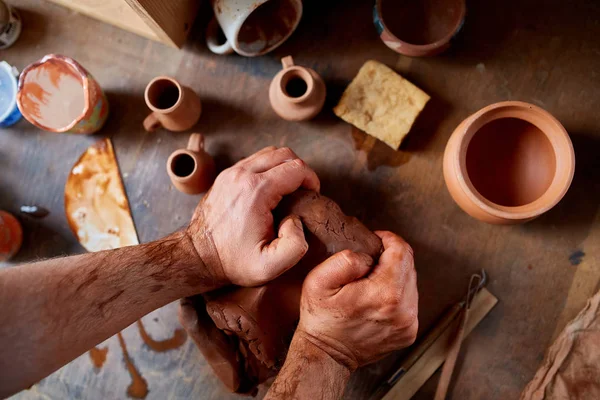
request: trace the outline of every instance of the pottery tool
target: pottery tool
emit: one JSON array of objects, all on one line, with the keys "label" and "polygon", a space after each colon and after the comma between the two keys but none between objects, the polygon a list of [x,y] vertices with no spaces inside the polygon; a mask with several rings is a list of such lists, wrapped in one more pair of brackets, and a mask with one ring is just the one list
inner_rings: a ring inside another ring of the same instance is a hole
[{"label": "pottery tool", "polygon": [[441,400],[445,399],[452,375],[464,336],[465,327],[466,325],[472,304],[473,299],[478,290],[486,280],[485,272],[483,269],[481,274],[475,274],[470,277],[469,288],[466,296],[466,300],[463,301],[462,314],[460,318],[459,326],[451,347],[444,364],[434,399],[435,400]]},{"label": "pottery tool", "polygon": [[84,152],[72,169],[65,186],[65,212],[69,225],[83,247],[92,252],[139,244],[137,235],[112,145],[110,139],[102,139],[91,146]]},{"label": "pottery tool", "polygon": [[461,316],[462,334],[461,338],[469,334],[493,307],[497,303],[497,299],[484,287],[487,281],[487,275],[483,269],[480,273],[472,276],[467,294],[464,299],[450,308],[443,316],[435,326],[405,359],[398,370],[371,396],[372,400],[381,399],[385,394],[384,400],[410,399],[417,391],[433,374],[450,354],[456,339],[456,330],[452,329],[453,324],[470,303],[468,319]]}]

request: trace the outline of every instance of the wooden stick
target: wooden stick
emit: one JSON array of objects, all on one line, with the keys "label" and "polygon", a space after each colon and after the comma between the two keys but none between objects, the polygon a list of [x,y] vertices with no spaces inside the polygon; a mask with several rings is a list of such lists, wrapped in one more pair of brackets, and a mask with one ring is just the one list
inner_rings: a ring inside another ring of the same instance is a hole
[{"label": "wooden stick", "polygon": [[[451,348],[455,334],[454,324],[450,324],[444,331],[431,345],[404,375],[398,381],[388,393],[383,398],[383,400],[406,400],[410,399],[444,362]],[[473,300],[464,332],[465,338],[470,333],[498,302],[498,299],[490,293],[487,289],[483,288],[475,297]]]}]

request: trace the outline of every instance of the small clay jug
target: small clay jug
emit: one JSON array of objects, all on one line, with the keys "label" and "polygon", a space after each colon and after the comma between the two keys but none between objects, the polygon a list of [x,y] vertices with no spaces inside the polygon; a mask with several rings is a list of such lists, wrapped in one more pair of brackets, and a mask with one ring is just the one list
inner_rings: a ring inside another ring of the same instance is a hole
[{"label": "small clay jug", "polygon": [[22,243],[23,234],[21,225],[17,219],[10,213],[0,210],[0,262],[8,261],[11,258],[19,251]]},{"label": "small clay jug", "polygon": [[291,121],[301,121],[310,119],[317,115],[323,107],[326,95],[326,88],[324,83],[320,76],[312,69],[294,65],[293,57],[287,56],[282,59],[283,68],[274,78],[271,83],[269,91],[269,97],[272,108],[281,118]]},{"label": "small clay jug", "polygon": [[455,130],[449,140],[444,154],[443,171],[446,184],[452,197],[465,212],[482,221],[494,224],[514,224],[526,222],[553,208],[565,195],[572,181],[575,167],[575,156],[571,141],[564,127],[548,112],[534,105],[516,101],[506,101],[485,107],[463,121]]},{"label": "small clay jug", "polygon": [[161,126],[170,131],[184,131],[189,129],[195,125],[199,119],[201,114],[201,104],[200,99],[196,93],[188,87],[182,85],[173,78],[165,76],[160,76],[153,79],[147,86],[145,90],[145,100],[147,105],[153,112],[146,117],[143,123],[144,129],[149,132],[156,130]]},{"label": "small clay jug", "polygon": [[186,149],[179,149],[172,153],[168,159],[167,164],[167,172],[173,184],[179,191],[189,194],[197,194],[205,192],[210,188],[214,181],[216,174],[215,164],[213,158],[204,149],[204,138],[202,134],[195,133],[190,136]]}]

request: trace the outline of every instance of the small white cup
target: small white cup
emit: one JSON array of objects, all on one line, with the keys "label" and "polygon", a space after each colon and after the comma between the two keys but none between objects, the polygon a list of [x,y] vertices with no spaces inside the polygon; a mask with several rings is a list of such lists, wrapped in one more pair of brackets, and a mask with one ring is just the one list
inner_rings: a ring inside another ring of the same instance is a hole
[{"label": "small white cup", "polygon": [[[303,9],[301,0],[211,0],[215,16],[208,25],[206,35],[207,44],[209,49],[216,54],[227,54],[235,52],[241,55],[251,57],[266,54],[281,45],[294,31],[298,25],[301,18]],[[220,39],[219,24],[225,37]]]}]

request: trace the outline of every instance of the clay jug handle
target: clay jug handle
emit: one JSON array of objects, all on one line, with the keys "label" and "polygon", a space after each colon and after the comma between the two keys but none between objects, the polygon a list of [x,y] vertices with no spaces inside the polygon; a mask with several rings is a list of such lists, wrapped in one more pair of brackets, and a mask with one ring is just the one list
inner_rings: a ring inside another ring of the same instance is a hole
[{"label": "clay jug handle", "polygon": [[286,69],[291,67],[294,66],[294,62],[292,56],[287,56],[283,58],[282,58],[281,62],[282,62],[283,69]]},{"label": "clay jug handle", "polygon": [[148,132],[152,132],[159,128],[162,125],[157,116],[155,112],[153,112],[147,116],[143,122],[144,129]]},{"label": "clay jug handle", "polygon": [[203,152],[204,150],[204,137],[202,134],[198,133],[193,133],[190,137],[188,142],[187,149],[194,152]]}]

